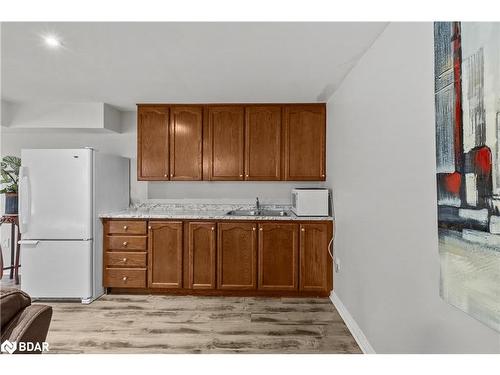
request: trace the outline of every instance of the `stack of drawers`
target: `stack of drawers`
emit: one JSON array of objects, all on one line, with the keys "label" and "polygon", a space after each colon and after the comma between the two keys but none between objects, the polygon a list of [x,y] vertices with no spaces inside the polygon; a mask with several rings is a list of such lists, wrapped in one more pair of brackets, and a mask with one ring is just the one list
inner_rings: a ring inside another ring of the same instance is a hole
[{"label": "stack of drawers", "polygon": [[104,278],[104,287],[132,287],[137,288],[146,287],[147,253],[147,225],[146,221],[131,221],[114,220],[105,222],[104,255],[104,263],[105,267]]}]

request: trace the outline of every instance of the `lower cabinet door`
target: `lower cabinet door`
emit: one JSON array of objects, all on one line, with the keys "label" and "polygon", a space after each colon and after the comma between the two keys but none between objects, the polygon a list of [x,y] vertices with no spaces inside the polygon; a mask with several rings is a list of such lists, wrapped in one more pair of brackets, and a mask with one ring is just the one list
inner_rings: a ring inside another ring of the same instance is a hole
[{"label": "lower cabinet door", "polygon": [[303,291],[327,291],[328,263],[329,259],[328,250],[328,224],[300,224],[300,290]]},{"label": "lower cabinet door", "polygon": [[218,223],[218,230],[217,248],[218,270],[217,285],[218,289],[234,290],[251,290],[256,289],[257,285],[256,276],[257,278],[257,225],[254,223]]},{"label": "lower cabinet door", "polygon": [[148,229],[148,284],[150,288],[182,288],[182,248],[183,250],[182,222],[150,222]]},{"label": "lower cabinet door", "polygon": [[280,223],[264,223],[259,225],[258,257],[259,261],[258,272],[258,288],[262,290],[274,290],[278,291],[298,289],[298,249],[299,245],[298,224]]},{"label": "lower cabinet door", "polygon": [[216,289],[216,223],[205,223],[189,222],[187,227],[188,229],[188,244],[189,288],[196,289]]}]

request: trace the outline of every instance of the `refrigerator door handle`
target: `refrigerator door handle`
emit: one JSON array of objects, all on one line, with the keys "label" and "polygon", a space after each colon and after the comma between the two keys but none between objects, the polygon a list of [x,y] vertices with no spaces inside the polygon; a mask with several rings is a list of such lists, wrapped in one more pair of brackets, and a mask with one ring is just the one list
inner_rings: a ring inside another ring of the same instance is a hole
[{"label": "refrigerator door handle", "polygon": [[20,227],[20,232],[24,234],[27,224],[29,223],[30,209],[31,202],[30,201],[30,197],[29,180],[26,169],[25,167],[20,167],[20,178],[19,183],[20,193],[19,195],[20,219],[19,223]]},{"label": "refrigerator door handle", "polygon": [[39,242],[38,240],[21,240],[17,242],[19,243],[17,244],[24,245],[30,245],[37,246]]}]

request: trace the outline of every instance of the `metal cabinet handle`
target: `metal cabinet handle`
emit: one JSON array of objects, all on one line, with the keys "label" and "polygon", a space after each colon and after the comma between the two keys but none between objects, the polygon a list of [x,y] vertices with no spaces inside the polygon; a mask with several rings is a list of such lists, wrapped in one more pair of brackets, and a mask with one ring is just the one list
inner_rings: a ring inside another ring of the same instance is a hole
[{"label": "metal cabinet handle", "polygon": [[305,228],[302,228],[301,231],[304,232],[305,232]]},{"label": "metal cabinet handle", "polygon": [[124,281],[125,281],[129,278],[126,276],[125,276],[121,279]]},{"label": "metal cabinet handle", "polygon": [[254,230],[252,231],[256,231],[256,227],[251,228]]},{"label": "metal cabinet handle", "polygon": [[263,228],[259,228],[259,231],[263,231]]},{"label": "metal cabinet handle", "polygon": [[240,174],[239,177],[243,177],[243,174]]},{"label": "metal cabinet handle", "polygon": [[152,227],[150,226],[148,226],[148,229],[152,229]]},{"label": "metal cabinet handle", "polygon": [[128,227],[127,225],[124,225],[123,228],[125,231],[129,228]]},{"label": "metal cabinet handle", "polygon": [[214,231],[215,229],[215,227],[211,227],[211,230]]},{"label": "metal cabinet handle", "polygon": [[124,243],[123,241],[123,247],[127,247],[128,243],[126,240]]},{"label": "metal cabinet handle", "polygon": [[127,258],[123,258],[122,260],[123,262],[127,262]]}]

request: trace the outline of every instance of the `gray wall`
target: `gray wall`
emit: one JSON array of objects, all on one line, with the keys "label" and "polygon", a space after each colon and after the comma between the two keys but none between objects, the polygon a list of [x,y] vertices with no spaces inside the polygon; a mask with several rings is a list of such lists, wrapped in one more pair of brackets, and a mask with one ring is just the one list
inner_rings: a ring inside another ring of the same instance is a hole
[{"label": "gray wall", "polygon": [[336,253],[341,262],[341,271],[335,275],[335,291],[378,353],[453,353],[500,352],[500,334],[444,302],[439,296],[439,260],[437,244],[433,79],[433,23],[391,23],[345,80],[328,104],[329,120],[328,149],[329,184],[333,189],[336,218]]}]

